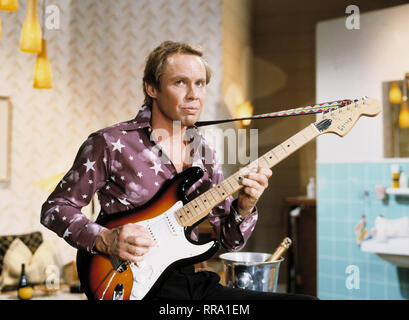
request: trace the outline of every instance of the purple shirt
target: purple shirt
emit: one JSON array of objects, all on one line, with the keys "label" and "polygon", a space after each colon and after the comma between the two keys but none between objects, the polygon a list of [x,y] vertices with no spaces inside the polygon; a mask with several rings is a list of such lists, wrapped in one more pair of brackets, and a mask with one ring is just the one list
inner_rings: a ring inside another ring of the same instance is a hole
[{"label": "purple shirt", "polygon": [[[117,124],[100,130],[90,135],[80,148],[72,166],[42,206],[41,223],[56,233],[74,247],[93,252],[97,236],[104,227],[88,219],[80,210],[89,203],[96,191],[102,210],[100,214],[110,214],[141,206],[152,198],[166,181],[177,174],[175,167],[162,151],[159,145],[151,134],[151,109],[145,106],[140,109],[135,119]],[[258,217],[256,208],[243,220],[239,219],[235,208],[237,200],[230,196],[211,211],[208,216],[209,221],[224,247],[229,250],[239,250],[244,247],[254,228]],[[207,143],[196,127],[192,127],[187,130],[189,134],[189,147],[192,166],[196,166],[206,169],[205,175],[188,190],[189,201],[224,180],[221,166],[216,163],[215,151]],[[198,240],[198,226],[191,233],[192,240]]]}]

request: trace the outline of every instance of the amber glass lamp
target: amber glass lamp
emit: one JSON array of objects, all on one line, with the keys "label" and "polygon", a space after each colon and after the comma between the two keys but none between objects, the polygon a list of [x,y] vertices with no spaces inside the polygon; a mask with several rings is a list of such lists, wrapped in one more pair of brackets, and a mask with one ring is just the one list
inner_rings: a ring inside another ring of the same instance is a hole
[{"label": "amber glass lamp", "polygon": [[409,110],[407,102],[407,98],[405,95],[403,98],[403,101],[400,109],[398,122],[400,128],[409,128]]},{"label": "amber glass lamp", "polygon": [[37,13],[37,0],[28,0],[27,3],[26,15],[21,34],[20,43],[20,50],[24,52],[33,53],[40,53],[42,50],[41,45],[42,47],[42,32],[40,24]]},{"label": "amber glass lamp", "polygon": [[[253,111],[254,109],[250,102],[249,101],[245,101],[237,106],[237,117],[239,118],[243,118],[250,117],[253,115]],[[241,120],[242,127],[243,126],[249,126],[251,122],[251,119],[246,119],[248,120]]]},{"label": "amber glass lamp", "polygon": [[42,39],[42,51],[37,56],[34,72],[33,87],[37,89],[48,89],[52,88],[52,78],[51,65],[48,59],[47,52],[47,44],[45,39]]},{"label": "amber glass lamp", "polygon": [[389,99],[391,104],[400,104],[402,101],[402,93],[400,88],[398,84],[399,83],[395,81],[393,82],[392,83],[389,92]]},{"label": "amber glass lamp", "polygon": [[18,0],[0,0],[0,10],[9,11],[17,11],[19,7],[18,4]]}]

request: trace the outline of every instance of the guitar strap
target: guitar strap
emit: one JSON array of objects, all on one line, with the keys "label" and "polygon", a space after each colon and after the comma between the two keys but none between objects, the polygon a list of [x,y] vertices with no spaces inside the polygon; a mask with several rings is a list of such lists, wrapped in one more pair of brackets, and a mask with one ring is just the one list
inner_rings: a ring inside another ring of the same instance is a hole
[{"label": "guitar strap", "polygon": [[352,100],[347,99],[343,100],[340,100],[318,104],[310,105],[291,109],[285,110],[247,117],[226,119],[219,120],[205,121],[199,121],[194,124],[198,127],[204,126],[222,123],[236,121],[255,119],[273,118],[280,117],[284,117],[300,115],[314,114],[324,112],[328,112],[345,106],[353,102]]}]

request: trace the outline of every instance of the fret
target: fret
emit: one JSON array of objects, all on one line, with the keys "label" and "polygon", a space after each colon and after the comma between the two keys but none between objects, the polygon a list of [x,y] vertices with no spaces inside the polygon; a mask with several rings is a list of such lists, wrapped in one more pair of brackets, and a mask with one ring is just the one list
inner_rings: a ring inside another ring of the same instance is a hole
[{"label": "fret", "polygon": [[235,189],[231,184],[230,182],[230,178],[228,178],[224,181],[227,182],[224,184],[226,184],[231,188],[231,192],[232,190],[234,193]]},{"label": "fret", "polygon": [[211,197],[209,200],[208,193],[207,191],[203,193],[202,196],[207,199],[204,199],[203,201],[207,206],[212,205],[212,201]]},{"label": "fret", "polygon": [[220,203],[222,200],[220,196],[217,191],[213,188],[210,191],[210,193],[215,200],[215,203]]},{"label": "fret", "polygon": [[224,189],[223,182],[219,183],[216,187],[218,189],[216,189],[219,195],[219,196],[223,198],[227,193],[228,192]]},{"label": "fret", "polygon": [[265,167],[270,168],[270,164],[268,160],[266,158],[264,154],[261,158],[259,158],[261,163],[262,160],[265,164],[264,168]]},{"label": "fret", "polygon": [[240,184],[234,175],[228,178],[230,184],[236,192],[241,185]]},{"label": "fret", "polygon": [[197,198],[196,198],[194,199],[190,202],[190,203],[194,202],[193,206],[195,210],[196,215],[197,215],[196,211],[198,210],[202,210],[203,209],[199,207],[201,207],[198,201],[197,202]]},{"label": "fret", "polygon": [[175,216],[175,217],[179,224],[181,225],[183,224],[182,220],[183,216],[183,214],[180,209],[174,212]]},{"label": "fret", "polygon": [[195,217],[196,216],[196,212],[194,211],[196,211],[193,206],[191,202],[189,202],[184,206],[188,209],[186,211],[188,214],[187,218]]},{"label": "fret", "polygon": [[223,198],[225,198],[226,194],[227,196],[230,195],[233,191],[234,193],[234,190],[228,182],[228,181],[226,178],[222,183],[224,190],[226,191],[225,194],[222,193]]},{"label": "fret", "polygon": [[202,193],[200,196],[195,199],[199,199],[196,201],[200,202],[198,201],[200,200],[201,203],[204,208],[204,210],[207,210],[208,209],[207,206],[206,202],[208,202],[202,198],[204,198]]},{"label": "fret", "polygon": [[181,219],[182,217],[186,217],[187,215],[186,211],[184,207],[183,207],[179,209],[175,212],[175,213],[178,218]]}]

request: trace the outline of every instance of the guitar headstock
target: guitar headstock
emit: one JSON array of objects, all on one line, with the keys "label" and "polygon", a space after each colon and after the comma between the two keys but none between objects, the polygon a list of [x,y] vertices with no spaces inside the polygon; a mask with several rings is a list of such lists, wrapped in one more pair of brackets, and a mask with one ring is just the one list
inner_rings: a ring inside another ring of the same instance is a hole
[{"label": "guitar headstock", "polygon": [[350,104],[332,111],[325,113],[323,118],[319,120],[313,124],[321,134],[328,133],[334,133],[342,137],[346,135],[350,131],[361,116],[373,117],[377,115],[381,112],[381,107],[380,103],[377,99],[371,98],[363,98],[359,100],[356,100]]}]

